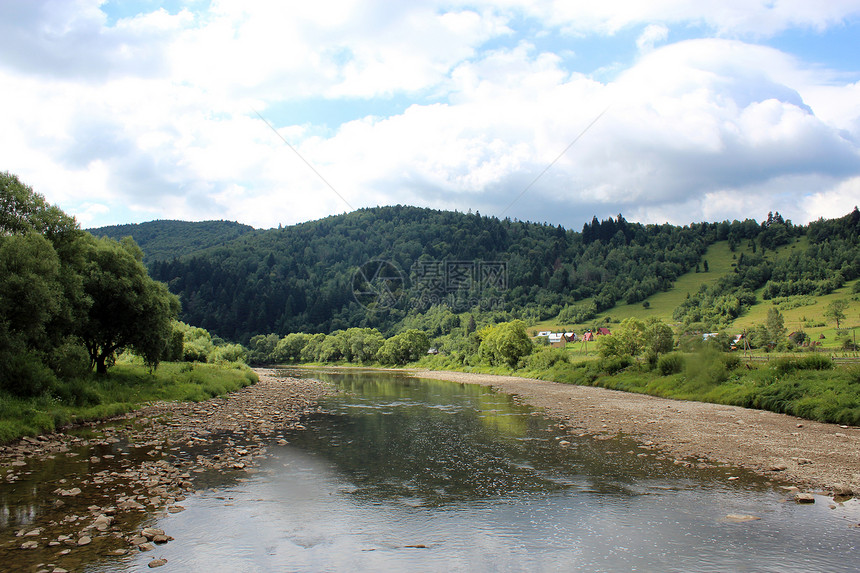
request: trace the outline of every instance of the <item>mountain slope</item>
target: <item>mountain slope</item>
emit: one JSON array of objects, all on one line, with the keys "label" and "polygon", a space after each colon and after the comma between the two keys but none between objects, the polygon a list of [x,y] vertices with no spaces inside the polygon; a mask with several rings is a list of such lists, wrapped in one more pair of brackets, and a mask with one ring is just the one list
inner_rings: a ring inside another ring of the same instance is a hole
[{"label": "mountain slope", "polygon": [[[182,299],[184,321],[202,326],[226,339],[246,342],[255,334],[302,332],[328,332],[352,326],[375,327],[389,334],[424,320],[419,317],[435,305],[480,317],[482,323],[521,318],[532,324],[557,316],[557,324],[587,324],[598,317],[655,316],[696,329],[725,328],[759,301],[790,296],[827,295],[860,275],[860,211],[841,218],[800,227],[773,214],[761,223],[751,220],[678,226],[630,224],[621,217],[585,224],[581,233],[549,225],[404,206],[365,209],[285,228],[245,232],[236,237],[222,233],[195,242],[194,228],[203,224],[153,223],[163,234],[140,235],[153,278],[164,281]],[[494,265],[502,270],[491,285],[481,273]],[[236,233],[249,229],[216,221],[216,228]]]},{"label": "mountain slope", "polygon": [[[326,332],[350,326],[372,326],[388,331],[406,316],[422,312],[431,304],[446,299],[457,311],[496,312],[500,317],[529,316],[539,319],[556,315],[564,305],[590,298],[597,311],[612,307],[619,299],[635,302],[670,286],[676,278],[695,266],[709,243],[719,237],[717,225],[700,224],[683,227],[627,223],[621,216],[605,221],[594,221],[578,233],[554,226],[412,207],[396,206],[361,210],[281,229],[254,232],[226,244],[173,261],[157,260],[149,266],[154,277],[167,283],[182,298],[184,319],[232,340],[245,340],[257,333]],[[396,305],[366,305],[354,296],[356,271],[369,261],[384,261],[403,276]],[[452,290],[449,276],[439,276],[442,289],[418,291],[427,281],[426,271],[445,272],[457,265],[471,276]],[[478,272],[495,262],[503,265],[506,281],[487,291]]]},{"label": "mountain slope", "polygon": [[162,260],[167,260],[201,251],[214,246],[223,245],[239,237],[254,231],[253,227],[230,221],[214,221],[192,222],[165,220],[159,220],[150,222],[101,227],[87,230],[97,237],[105,236],[117,240],[130,235],[143,250],[145,263]]}]

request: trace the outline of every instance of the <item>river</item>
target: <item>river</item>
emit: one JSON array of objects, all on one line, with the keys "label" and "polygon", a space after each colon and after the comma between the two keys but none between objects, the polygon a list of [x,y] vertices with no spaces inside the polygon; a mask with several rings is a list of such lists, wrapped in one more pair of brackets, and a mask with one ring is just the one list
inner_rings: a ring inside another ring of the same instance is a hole
[{"label": "river", "polygon": [[[789,502],[783,488],[751,473],[729,467],[683,467],[651,446],[622,437],[601,439],[588,435],[576,436],[508,396],[482,386],[418,379],[382,372],[328,372],[291,370],[287,374],[324,377],[341,391],[323,401],[322,412],[303,421],[306,429],[290,432],[284,445],[271,444],[255,471],[244,478],[216,482],[183,500],[184,511],[154,522],[176,539],[152,552],[90,562],[85,571],[144,570],[153,557],[167,558],[166,571],[856,571],[860,531],[860,504],[854,499],[840,504],[820,495],[812,506]],[[730,515],[760,518],[738,523]]]},{"label": "river", "polygon": [[[703,469],[681,467],[645,446],[620,438],[599,441],[590,436],[570,437],[553,423],[507,396],[482,387],[380,373],[319,374],[334,382],[343,392],[323,403],[325,412],[306,421],[306,429],[290,437],[290,444],[275,448],[250,481],[208,491],[185,502],[188,510],[164,521],[177,540],[160,551],[177,570],[290,571],[416,570],[421,571],[856,571],[860,530],[849,526],[860,521],[860,508],[855,500],[830,508],[831,499],[819,496],[813,506],[786,502],[785,492],[752,474],[731,468]],[[726,518],[734,514],[762,518],[740,524]]]}]

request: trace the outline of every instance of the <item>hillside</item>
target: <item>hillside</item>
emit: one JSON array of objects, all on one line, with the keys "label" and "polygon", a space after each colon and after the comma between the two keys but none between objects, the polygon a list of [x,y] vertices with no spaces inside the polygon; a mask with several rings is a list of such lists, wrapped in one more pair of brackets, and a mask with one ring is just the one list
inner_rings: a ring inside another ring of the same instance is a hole
[{"label": "hillside", "polygon": [[167,260],[198,252],[214,246],[223,245],[241,236],[254,231],[253,227],[230,221],[214,221],[192,222],[168,220],[159,220],[150,222],[101,227],[87,230],[98,238],[104,236],[116,240],[131,236],[145,253],[144,262],[149,263],[154,261]]},{"label": "hillside", "polygon": [[[597,312],[612,307],[619,300],[635,302],[666,288],[699,261],[708,244],[729,233],[731,225],[698,224],[685,227],[628,223],[621,216],[604,221],[594,220],[579,233],[556,226],[403,206],[363,209],[285,228],[254,232],[226,244],[174,260],[155,261],[149,266],[154,277],[165,282],[183,301],[183,319],[232,340],[247,340],[257,333],[326,332],[350,326],[370,326],[392,332],[403,319],[420,314],[434,304],[446,303],[457,313],[466,311],[504,318],[521,315],[535,321],[557,315],[564,306],[588,298]],[[399,277],[389,304],[370,304],[353,293],[365,287],[355,282],[359,270],[370,261],[385,261],[387,270]]]},{"label": "hillside", "polygon": [[[738,317],[721,325],[706,325],[708,330],[720,329],[734,335],[765,323],[769,309],[776,308],[782,314],[787,333],[803,331],[813,340],[819,341],[824,348],[837,348],[840,337],[850,336],[854,329],[860,329],[860,279],[853,279],[828,293],[824,293],[762,299],[766,287],[762,286],[755,291],[755,301]],[[632,304],[620,303],[612,308],[596,314],[592,319],[579,322],[562,321],[555,317],[537,323],[529,328],[530,332],[546,331],[570,331],[581,332],[598,324],[607,323],[611,327],[629,317],[644,320],[655,318],[682,329],[684,323],[675,319],[674,312],[690,295],[712,286],[725,276],[733,272],[739,253],[751,254],[751,250],[747,245],[732,254],[726,241],[720,241],[709,246],[701,260],[709,262],[709,272],[697,272],[693,270],[678,278],[673,287],[666,291],[654,294],[641,303]],[[809,242],[806,236],[800,236],[775,249],[771,256],[774,261],[785,260],[793,253],[809,249]],[[841,333],[837,332],[834,322],[825,316],[828,305],[837,300],[847,301],[846,316]]]},{"label": "hillside", "polygon": [[[390,334],[408,327],[424,329],[433,336],[445,335],[470,316],[481,325],[519,317],[536,326],[590,326],[600,321],[655,317],[691,330],[725,329],[764,312],[757,305],[776,299],[782,307],[801,304],[791,297],[820,297],[842,292],[860,275],[860,214],[856,211],[840,219],[796,226],[774,214],[761,223],[751,220],[677,226],[631,224],[621,217],[585,224],[581,233],[550,225],[403,206],[365,209],[285,228],[248,232],[210,246],[204,245],[230,236],[214,234],[192,241],[194,227],[160,225],[165,234],[139,234],[152,274],[182,298],[184,321],[205,327],[224,338],[246,342],[257,333],[328,332],[352,326],[373,327]],[[231,229],[228,223],[214,222],[222,229]],[[175,259],[164,254],[187,253]]]}]

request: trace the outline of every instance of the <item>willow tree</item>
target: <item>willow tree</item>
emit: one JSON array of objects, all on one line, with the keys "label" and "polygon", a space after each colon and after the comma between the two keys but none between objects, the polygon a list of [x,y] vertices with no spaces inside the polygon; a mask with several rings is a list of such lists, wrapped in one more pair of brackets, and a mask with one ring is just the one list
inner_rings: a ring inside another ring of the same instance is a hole
[{"label": "willow tree", "polygon": [[128,348],[143,358],[145,365],[155,369],[172,336],[172,322],[180,311],[179,299],[169,292],[164,284],[151,279],[141,261],[142,255],[139,248],[130,240],[121,243],[108,239],[92,239],[86,254],[87,261],[82,274],[84,291],[92,302],[79,328],[80,337],[84,342],[97,373],[106,373],[109,362],[116,353]]}]

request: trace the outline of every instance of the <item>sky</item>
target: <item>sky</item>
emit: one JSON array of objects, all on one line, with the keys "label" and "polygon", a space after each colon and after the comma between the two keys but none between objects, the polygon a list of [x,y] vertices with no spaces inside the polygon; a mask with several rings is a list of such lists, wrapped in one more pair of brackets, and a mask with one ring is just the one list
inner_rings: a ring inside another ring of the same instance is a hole
[{"label": "sky", "polygon": [[247,0],[0,0],[0,170],[15,174],[88,228],[161,219],[234,220],[260,228],[284,226],[367,207],[406,204],[561,225],[578,231],[586,221],[622,214],[628,221],[681,224],[751,218],[761,221],[773,210],[798,224],[849,213],[860,199],[860,0],[724,0],[715,3],[696,0],[479,0],[465,1],[321,0],[306,2]]}]

